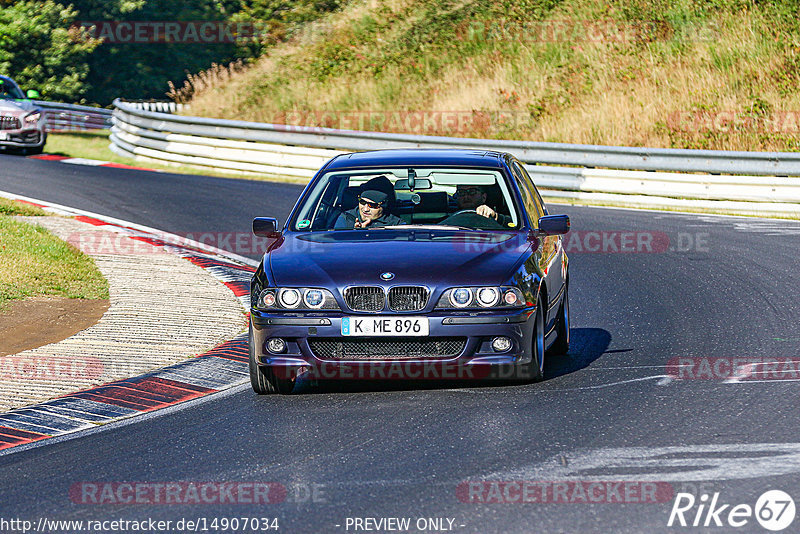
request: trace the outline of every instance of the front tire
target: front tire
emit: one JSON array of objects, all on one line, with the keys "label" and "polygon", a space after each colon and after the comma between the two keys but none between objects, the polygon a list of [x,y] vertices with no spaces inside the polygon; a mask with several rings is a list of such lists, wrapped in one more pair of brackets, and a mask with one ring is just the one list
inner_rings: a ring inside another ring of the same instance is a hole
[{"label": "front tire", "polygon": [[556,327],[557,339],[551,346],[548,352],[554,355],[563,355],[568,353],[570,340],[569,336],[570,326],[568,288],[568,283],[565,287],[564,293],[560,307]]},{"label": "front tire", "polygon": [[538,299],[536,308],[532,344],[532,357],[529,363],[518,366],[518,375],[521,380],[526,381],[538,382],[543,380],[543,360],[545,351],[544,348],[545,341],[544,336],[545,331],[544,318],[544,313],[541,299]]},{"label": "front tire", "polygon": [[26,156],[31,155],[39,155],[43,153],[46,143],[47,138],[47,134],[43,132],[43,138],[41,146],[31,148],[27,148],[22,150],[22,154]]},{"label": "front tire", "polygon": [[254,392],[260,395],[277,393],[284,394],[288,394],[292,392],[295,382],[295,378],[279,378],[271,367],[258,365],[256,358],[252,325],[250,325],[248,342],[249,348],[249,370],[251,385]]}]

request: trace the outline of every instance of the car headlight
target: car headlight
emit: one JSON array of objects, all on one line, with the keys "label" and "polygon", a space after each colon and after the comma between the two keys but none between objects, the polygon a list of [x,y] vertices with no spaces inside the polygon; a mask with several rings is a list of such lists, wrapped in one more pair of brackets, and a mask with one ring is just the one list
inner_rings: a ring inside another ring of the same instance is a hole
[{"label": "car headlight", "polygon": [[287,308],[296,308],[300,303],[300,293],[297,289],[291,288],[286,289],[282,289],[279,293],[279,301],[281,305]]},{"label": "car headlight", "polygon": [[525,306],[525,300],[521,290],[515,287],[501,286],[502,287],[491,286],[487,287],[467,287],[453,288],[445,291],[439,300],[436,309],[491,308],[519,308]]},{"label": "car headlight", "polygon": [[263,289],[256,300],[256,308],[263,310],[291,310],[295,311],[327,309],[332,310],[340,309],[332,293],[328,289],[314,288],[269,288]]},{"label": "car headlight", "polygon": [[471,303],[472,299],[472,291],[468,288],[458,288],[451,291],[450,297],[450,301],[455,307],[462,308],[467,306]]},{"label": "car headlight", "polygon": [[476,299],[478,304],[483,307],[490,307],[496,304],[499,300],[500,293],[498,289],[493,287],[485,287],[477,290],[476,295]]},{"label": "car headlight", "polygon": [[31,125],[36,124],[39,120],[41,116],[41,112],[36,111],[36,112],[31,113],[24,118],[26,125]]},{"label": "car headlight", "polygon": [[304,293],[304,304],[310,308],[316,309],[319,308],[323,305],[325,299],[322,290],[318,289],[307,289]]}]

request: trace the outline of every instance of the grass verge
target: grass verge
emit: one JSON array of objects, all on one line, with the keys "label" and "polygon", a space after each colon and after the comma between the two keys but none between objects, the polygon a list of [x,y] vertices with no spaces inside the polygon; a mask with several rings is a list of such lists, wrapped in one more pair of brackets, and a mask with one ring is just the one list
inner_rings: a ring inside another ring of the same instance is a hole
[{"label": "grass verge", "polygon": [[45,215],[45,212],[41,209],[35,206],[19,201],[15,201],[0,197],[0,216],[6,215],[7,216],[17,215],[26,216],[40,216]]},{"label": "grass verge", "polygon": [[28,224],[14,219],[11,215],[40,215],[42,211],[27,205],[1,199],[0,204],[0,271],[0,311],[6,307],[9,301],[34,296],[59,296],[70,298],[109,299],[108,283],[97,268],[92,259],[40,226]]}]

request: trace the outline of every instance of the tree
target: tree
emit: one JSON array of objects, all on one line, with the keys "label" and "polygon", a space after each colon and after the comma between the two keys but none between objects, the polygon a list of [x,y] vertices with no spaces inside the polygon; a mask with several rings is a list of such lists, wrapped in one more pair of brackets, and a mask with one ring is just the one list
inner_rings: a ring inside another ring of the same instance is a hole
[{"label": "tree", "polygon": [[87,38],[78,29],[69,27],[78,15],[76,11],[50,0],[43,2],[26,0],[13,3],[0,9],[0,73],[13,77],[24,89],[37,89],[44,99],[72,102],[78,101],[88,89],[87,79],[89,74],[88,58],[101,42]]}]

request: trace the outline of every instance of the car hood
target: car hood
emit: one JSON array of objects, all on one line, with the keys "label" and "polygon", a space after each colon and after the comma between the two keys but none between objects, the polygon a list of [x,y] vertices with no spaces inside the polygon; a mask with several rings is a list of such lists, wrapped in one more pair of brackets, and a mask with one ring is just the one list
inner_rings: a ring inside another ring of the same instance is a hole
[{"label": "car hood", "polygon": [[35,109],[33,102],[24,100],[20,101],[0,99],[0,114],[19,116],[26,114]]},{"label": "car hood", "polygon": [[[423,284],[431,287],[461,285],[499,285],[507,282],[531,247],[524,232],[420,232],[377,230],[372,232],[358,231],[343,231],[285,235],[278,241],[278,246],[268,253],[268,260],[276,285],[292,286],[343,287],[349,285],[392,285]],[[393,273],[393,278],[388,281],[381,280],[381,273]]]}]

